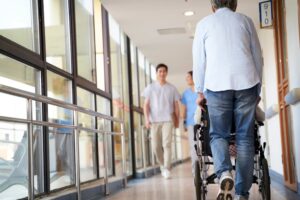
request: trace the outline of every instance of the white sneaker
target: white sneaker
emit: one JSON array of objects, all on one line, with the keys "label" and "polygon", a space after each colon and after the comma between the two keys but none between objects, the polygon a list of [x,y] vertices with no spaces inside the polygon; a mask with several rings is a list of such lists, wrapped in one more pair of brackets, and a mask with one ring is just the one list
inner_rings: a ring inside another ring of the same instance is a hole
[{"label": "white sneaker", "polygon": [[226,171],[222,173],[219,183],[220,186],[219,191],[217,198],[217,200],[230,200],[234,199],[232,197],[231,190],[233,189],[234,183],[231,172],[227,171]]},{"label": "white sneaker", "polygon": [[170,170],[166,169],[165,168],[164,173],[163,175],[165,179],[170,179],[171,178],[171,174]]},{"label": "white sneaker", "polygon": [[248,199],[243,196],[239,195],[235,195],[235,196],[234,200],[246,200]]},{"label": "white sneaker", "polygon": [[165,176],[164,173],[165,175],[165,170],[163,166],[160,166],[161,175],[164,177]]}]

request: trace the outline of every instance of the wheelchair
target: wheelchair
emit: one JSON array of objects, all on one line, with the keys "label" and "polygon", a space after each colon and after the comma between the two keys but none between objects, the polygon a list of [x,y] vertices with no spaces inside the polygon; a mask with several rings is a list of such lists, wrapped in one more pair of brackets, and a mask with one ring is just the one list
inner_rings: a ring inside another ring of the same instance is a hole
[{"label": "wheelchair", "polygon": [[[213,165],[212,156],[210,145],[209,126],[210,128],[209,115],[208,110],[206,105],[203,105],[205,112],[202,113],[200,124],[196,124],[194,127],[194,132],[195,150],[198,157],[198,162],[196,162],[194,168],[195,176],[194,180],[197,200],[205,200],[208,192],[207,188],[209,184],[217,184],[218,182],[217,175],[214,173],[209,175],[209,166]],[[259,191],[260,196],[262,200],[271,200],[270,185],[270,181],[268,163],[264,155],[266,143],[261,144],[261,137],[259,133],[259,127],[265,125],[261,122],[255,121],[254,138],[255,152],[254,161],[253,183],[258,185]],[[229,145],[234,145],[235,135],[231,134]],[[231,200],[233,196],[227,196],[225,200]],[[233,170],[235,169],[235,165],[233,165]],[[234,130],[231,132],[234,133]]]}]

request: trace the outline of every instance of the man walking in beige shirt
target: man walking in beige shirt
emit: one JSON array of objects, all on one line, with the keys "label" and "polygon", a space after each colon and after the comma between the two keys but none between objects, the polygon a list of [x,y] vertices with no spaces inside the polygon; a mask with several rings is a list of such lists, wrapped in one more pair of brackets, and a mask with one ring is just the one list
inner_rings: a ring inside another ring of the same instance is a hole
[{"label": "man walking in beige shirt", "polygon": [[146,87],[146,88],[143,92],[142,96],[145,97],[144,107],[145,127],[151,130],[152,148],[160,165],[163,177],[167,179],[171,178],[171,172],[170,174],[171,166],[172,150],[171,148],[173,127],[177,128],[179,123],[179,104],[180,96],[176,88],[171,84],[166,81],[166,79],[168,72],[168,67],[164,64],[159,64],[156,68],[157,81],[154,82]]}]

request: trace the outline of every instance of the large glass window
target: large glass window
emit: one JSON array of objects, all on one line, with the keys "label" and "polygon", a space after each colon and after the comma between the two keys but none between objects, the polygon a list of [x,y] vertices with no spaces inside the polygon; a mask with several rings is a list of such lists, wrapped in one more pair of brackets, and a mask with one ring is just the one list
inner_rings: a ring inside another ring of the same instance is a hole
[{"label": "large glass window", "polygon": [[[48,137],[49,143],[49,150],[50,164],[49,168],[50,178],[50,188],[51,190],[67,186],[74,184],[75,180],[74,147],[74,133],[72,129],[64,128],[55,128],[49,127],[49,133]],[[49,97],[64,101],[68,103],[72,103],[72,84],[70,80],[52,72],[48,70],[47,75],[47,84],[48,88],[47,92]],[[48,105],[48,117],[49,121],[60,124],[71,125],[73,124],[73,114],[71,110],[56,106],[52,105]]]},{"label": "large glass window", "polygon": [[[98,136],[98,144],[99,164],[99,171],[100,177],[104,177],[105,171],[104,173],[105,168],[104,161],[104,140],[103,133],[99,133]],[[103,97],[99,96],[97,96],[97,112],[107,115],[111,116],[111,104],[109,100]],[[108,135],[107,142],[107,147],[108,153],[107,151],[108,159],[108,174],[112,176],[113,170],[112,150],[112,137]],[[110,121],[103,119],[98,119],[98,129],[101,130],[107,131],[111,132],[111,125]]]},{"label": "large glass window", "polygon": [[[112,82],[112,86],[113,108],[113,116],[120,119],[124,119],[124,112],[123,108],[124,108],[123,94],[122,75],[123,71],[121,58],[120,33],[121,35],[119,26],[113,18],[109,15],[109,22],[110,44],[110,54]],[[121,137],[119,136],[114,136],[114,145],[115,167],[115,173],[118,177],[122,174],[122,158]],[[113,130],[116,132],[120,132],[121,128],[119,123],[113,123]]]},{"label": "large glass window", "polygon": [[[80,131],[79,142],[80,169],[80,176],[81,182],[86,182],[84,181],[92,180],[97,178],[97,173],[96,150],[96,135],[94,132]],[[82,107],[90,109],[95,111],[95,95],[88,91],[81,88],[77,87],[77,104]],[[90,128],[95,129],[95,117],[85,114],[79,112],[78,119],[78,125],[86,128]]]},{"label": "large glass window", "polygon": [[104,91],[105,89],[105,82],[106,78],[105,74],[106,74],[105,70],[104,61],[104,57],[103,40],[103,36],[102,31],[103,33],[102,26],[102,9],[100,0],[95,0],[94,3],[94,12],[95,18],[94,16],[95,26],[95,32],[96,52],[96,57],[97,77],[97,87],[102,90]]},{"label": "large glass window", "polygon": [[129,89],[128,68],[128,62],[127,57],[128,59],[127,49],[127,45],[126,36],[123,32],[121,35],[121,55],[122,71],[123,89],[124,99],[123,97],[124,104],[123,108],[124,116],[123,120],[124,118],[125,128],[124,126],[125,134],[125,142],[126,146],[125,151],[126,149],[127,172],[129,175],[132,174],[132,163],[131,140],[131,136],[130,131],[131,133],[130,124],[130,111],[129,94],[130,96]]},{"label": "large glass window", "polygon": [[47,74],[48,97],[54,98],[59,100],[64,101],[68,103],[72,103],[72,83],[70,80],[55,73],[50,71],[48,71]]},{"label": "large glass window", "polygon": [[135,106],[139,106],[139,102],[138,87],[138,77],[137,62],[136,47],[131,44],[130,46],[131,64],[131,73],[132,85],[132,89],[133,103]]},{"label": "large glass window", "polygon": [[[0,54],[0,84],[19,89],[32,93],[41,94],[41,75],[40,71],[33,68],[23,63],[17,61],[4,55]],[[27,103],[25,99],[6,94],[0,93],[0,115],[5,116],[19,118],[27,118],[26,106],[27,108]],[[34,118],[36,118],[35,113],[39,112],[40,115],[41,109],[38,109],[38,105],[32,106],[37,109],[34,113]],[[11,102],[9,104],[6,102]]]},{"label": "large glass window", "polygon": [[149,61],[146,59],[145,66],[146,80],[146,86],[150,84],[151,82],[151,71],[149,70],[151,70]]},{"label": "large glass window", "polygon": [[39,46],[39,36],[38,17],[37,12],[38,14],[38,9],[37,0],[11,0],[9,1],[5,0],[1,0],[0,3],[0,35],[1,35],[29,49],[35,52],[40,53]]},{"label": "large glass window", "polygon": [[96,82],[95,75],[96,77],[95,70],[95,62],[94,31],[94,18],[93,20],[94,13],[93,4],[94,0],[76,0],[75,3],[76,28],[77,56],[78,75],[92,82]]},{"label": "large glass window", "polygon": [[135,158],[136,168],[138,169],[143,167],[143,163],[142,144],[142,127],[141,114],[134,112],[134,132],[135,150]]},{"label": "large glass window", "polygon": [[[141,95],[144,90],[146,86],[146,82],[145,67],[145,58],[143,54],[139,51],[138,52],[138,62],[139,78],[139,85],[140,93]],[[144,97],[140,96],[140,106],[142,107],[144,103]]]},{"label": "large glass window", "polygon": [[46,47],[46,58],[47,62],[57,67],[66,71],[71,72],[70,53],[70,42],[69,31],[70,33],[69,26],[69,17],[68,0],[44,0],[44,13],[45,25]]},{"label": "large glass window", "polygon": [[[17,199],[26,197],[28,194],[28,133],[27,124],[11,122],[0,121],[0,199]],[[41,94],[41,75],[40,71],[6,56],[0,54],[0,84],[37,94]],[[0,93],[0,116],[16,118],[27,119],[27,110],[28,104],[26,99],[3,93]],[[33,140],[34,160],[39,161],[34,163],[34,172],[35,182],[34,184],[36,193],[44,192],[44,186],[43,188],[44,178],[43,180],[44,159],[43,155],[37,152],[43,152],[42,140],[43,136],[41,128],[37,127],[33,127]],[[41,120],[42,111],[40,103],[33,102],[32,109],[33,119],[37,120]]]}]

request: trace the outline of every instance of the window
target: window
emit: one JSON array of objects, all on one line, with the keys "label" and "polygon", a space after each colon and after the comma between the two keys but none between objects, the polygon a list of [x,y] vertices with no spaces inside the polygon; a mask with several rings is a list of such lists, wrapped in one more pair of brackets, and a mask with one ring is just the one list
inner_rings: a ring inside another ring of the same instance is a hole
[{"label": "window", "polygon": [[[28,124],[13,122],[0,121],[0,156],[1,160],[0,171],[1,175],[0,182],[0,198],[17,199],[27,197],[28,193],[28,133]],[[41,94],[41,72],[32,67],[6,56],[0,54],[0,84],[37,94]],[[27,119],[27,107],[28,103],[26,99],[3,93],[0,93],[0,116],[22,119]],[[42,131],[40,127],[34,126],[33,131],[33,142],[34,160],[38,160],[41,162],[35,162],[33,167],[35,171],[35,187],[36,193],[44,192],[43,182],[44,178],[43,170],[44,168],[44,159],[42,154],[38,154],[37,152],[43,152]],[[41,120],[42,113],[41,104],[33,101],[32,110],[34,120]]]},{"label": "window", "polygon": [[12,0],[8,1],[2,0],[0,8],[0,35],[1,35],[37,53],[41,52],[40,51],[39,46],[39,39],[38,14],[38,9],[37,0]]},{"label": "window", "polygon": [[68,72],[71,72],[71,66],[70,59],[71,55],[69,29],[69,17],[68,0],[44,0],[44,17],[45,21],[46,51],[46,58],[47,62],[55,66]]},{"label": "window", "polygon": [[134,112],[134,132],[135,150],[135,158],[136,168],[138,169],[143,167],[143,163],[142,144],[142,124],[141,119],[142,117],[140,113]]},{"label": "window", "polygon": [[[145,58],[143,54],[139,51],[138,52],[138,62],[139,78],[140,93],[141,95],[144,90],[146,86],[146,82],[145,67]],[[144,97],[140,96],[140,106],[142,107],[144,103]]]},{"label": "window", "polygon": [[145,65],[146,79],[146,86],[150,84],[151,82],[151,77],[150,64],[148,60],[146,59]]},{"label": "window", "polygon": [[130,124],[130,113],[129,94],[130,96],[129,89],[128,68],[128,62],[127,58],[128,58],[127,50],[127,46],[126,35],[123,33],[121,33],[121,51],[122,75],[123,85],[122,83],[124,97],[123,99],[124,103],[123,108],[124,116],[123,118],[125,125],[124,129],[125,133],[125,146],[126,144],[125,151],[128,153],[126,154],[127,172],[128,174],[132,174],[132,165],[131,140],[131,136],[130,131],[131,133]]},{"label": "window", "polygon": [[[74,137],[74,133],[72,129],[64,128],[57,128],[49,127],[49,132],[48,136],[49,144],[49,150],[50,164],[49,168],[50,180],[50,188],[51,190],[71,185],[75,183],[75,172]],[[48,97],[54,98],[58,100],[64,101],[68,103],[72,103],[72,84],[70,80],[52,72],[48,70],[47,75]],[[52,105],[48,105],[48,118],[50,122],[61,124],[72,125],[73,123],[73,114],[72,110],[67,109],[60,107]]]},{"label": "window", "polygon": [[[104,145],[103,134],[99,132],[98,137],[98,144],[99,164],[99,171],[100,177],[104,177],[105,172],[104,161]],[[97,96],[97,112],[107,115],[111,116],[111,104],[109,100],[103,97],[99,96]],[[108,152],[107,151],[108,159],[108,174],[112,176],[113,171],[112,148],[112,137],[108,136],[107,142],[107,146]],[[111,125],[110,121],[103,119],[98,119],[98,129],[100,130],[111,131]]]},{"label": "window", "polygon": [[95,77],[95,57],[94,34],[94,23],[93,19],[94,13],[93,4],[94,0],[76,0],[75,3],[76,28],[77,59],[78,75],[94,83],[96,82]]},{"label": "window", "polygon": [[100,0],[95,0],[94,3],[94,11],[95,15],[94,19],[95,23],[95,32],[96,52],[96,59],[97,79],[97,87],[102,90],[105,91],[105,84],[106,74],[104,62],[104,55],[103,40],[103,36],[102,31],[103,33],[102,20],[102,9]]},{"label": "window", "polygon": [[[96,149],[96,135],[94,132],[80,131],[79,142],[80,169],[80,178],[81,182],[86,182],[84,181],[92,180],[97,178],[97,174]],[[95,111],[95,95],[88,91],[81,88],[77,87],[77,105]],[[95,129],[95,117],[86,114],[80,113],[78,115],[78,125],[87,128]]]},{"label": "window", "polygon": [[137,62],[136,64],[137,58],[136,51],[136,47],[131,44],[130,46],[131,64],[131,72],[132,84],[132,88],[133,104],[138,107],[139,105],[139,101],[138,84],[138,77]]}]

